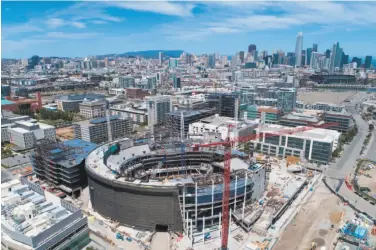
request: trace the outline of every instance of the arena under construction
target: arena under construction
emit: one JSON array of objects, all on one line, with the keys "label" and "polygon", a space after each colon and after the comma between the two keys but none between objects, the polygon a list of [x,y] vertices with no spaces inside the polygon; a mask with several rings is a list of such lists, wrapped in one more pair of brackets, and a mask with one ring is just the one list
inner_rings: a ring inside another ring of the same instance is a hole
[{"label": "arena under construction", "polygon": [[[144,143],[136,145],[132,139],[122,139],[99,147],[90,153],[86,160],[86,169],[88,176],[91,206],[93,210],[101,215],[128,227],[142,230],[157,231],[168,231],[185,232],[191,239],[200,232],[207,231],[212,227],[214,232],[221,223],[223,187],[224,152],[218,148],[192,148],[188,146],[183,151],[180,143],[164,145]],[[262,165],[250,163],[248,156],[243,153],[233,151],[231,162],[230,210],[235,211],[245,207],[257,200],[263,195],[268,184],[269,169]]]}]

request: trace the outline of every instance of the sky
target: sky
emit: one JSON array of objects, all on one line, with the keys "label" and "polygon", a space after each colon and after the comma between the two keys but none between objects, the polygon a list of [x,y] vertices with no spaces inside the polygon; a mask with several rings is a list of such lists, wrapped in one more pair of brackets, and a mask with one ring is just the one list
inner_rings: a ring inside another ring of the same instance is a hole
[{"label": "sky", "polygon": [[204,2],[188,1],[183,2],[171,1],[155,1],[149,2],[141,1],[65,2],[61,1],[23,2],[7,2],[1,1],[1,58],[27,58],[33,55],[79,57],[146,50],[172,50],[179,49],[193,54],[212,53],[232,55],[239,51],[247,51],[248,44],[256,44],[258,50],[267,50],[270,54],[274,50],[280,49],[286,52],[294,52],[297,33],[303,32],[303,49],[311,47],[316,42],[320,53],[332,48],[333,44],[338,41],[346,54],[363,57],[369,54],[376,58],[376,2],[324,2],[320,1],[310,2],[305,1],[297,2],[243,2],[224,1],[220,2],[208,1]]}]

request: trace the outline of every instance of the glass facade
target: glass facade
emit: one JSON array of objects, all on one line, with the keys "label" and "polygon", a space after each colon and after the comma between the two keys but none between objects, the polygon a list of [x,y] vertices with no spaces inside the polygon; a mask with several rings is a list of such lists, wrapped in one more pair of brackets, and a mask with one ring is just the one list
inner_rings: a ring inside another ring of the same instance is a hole
[{"label": "glass facade", "polygon": [[324,142],[321,142],[313,141],[311,157],[311,160],[317,162],[321,162],[326,163],[330,161],[332,153],[332,144]]}]

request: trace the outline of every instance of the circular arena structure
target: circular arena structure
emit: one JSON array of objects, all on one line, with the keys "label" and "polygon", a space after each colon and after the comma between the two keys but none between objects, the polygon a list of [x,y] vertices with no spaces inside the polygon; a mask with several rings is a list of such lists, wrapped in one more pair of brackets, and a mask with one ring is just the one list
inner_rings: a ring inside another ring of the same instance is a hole
[{"label": "circular arena structure", "polygon": [[[185,231],[191,236],[205,228],[213,228],[219,225],[221,220],[223,181],[223,164],[224,155],[222,150],[201,148],[194,150],[188,147],[181,153],[181,145],[172,145],[157,149],[149,144],[136,144],[132,139],[123,139],[118,141],[103,145],[97,148],[89,154],[86,160],[86,169],[88,176],[91,206],[93,210],[123,225],[141,230],[158,231],[165,231],[170,230],[180,232]],[[247,205],[259,198],[265,190],[267,172],[263,166],[249,163],[244,155],[239,152],[233,152],[231,176],[230,207],[234,215],[244,218],[248,214]]]}]

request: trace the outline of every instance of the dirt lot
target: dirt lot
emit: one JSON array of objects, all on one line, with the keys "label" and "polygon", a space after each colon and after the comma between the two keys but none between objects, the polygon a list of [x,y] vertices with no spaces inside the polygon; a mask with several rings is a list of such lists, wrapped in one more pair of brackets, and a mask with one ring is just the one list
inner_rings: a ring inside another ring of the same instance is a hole
[{"label": "dirt lot", "polygon": [[61,138],[62,139],[73,139],[74,137],[73,127],[71,126],[67,127],[61,128],[56,129],[56,133],[57,137]]},{"label": "dirt lot", "polygon": [[[346,219],[354,215],[351,209],[343,205],[338,198],[327,189],[323,183],[321,183],[310,198],[302,207],[297,215],[293,219],[282,234],[278,242],[272,250],[308,250],[314,241],[317,245],[319,250],[321,246],[325,246],[327,249],[331,249],[336,239],[336,231],[340,225],[341,218]],[[330,229],[332,224],[334,225],[334,229]]]},{"label": "dirt lot", "polygon": [[[363,174],[362,175],[358,176],[358,183],[360,187],[367,187],[371,190],[370,195],[372,195],[376,194],[376,168],[372,168],[374,169],[367,170],[363,170]],[[364,175],[364,174],[369,175],[373,178],[370,178]]]},{"label": "dirt lot", "polygon": [[351,96],[355,94],[357,92],[338,92],[327,91],[323,92],[298,92],[297,97],[298,100],[301,101],[308,103],[322,102],[327,103],[340,104],[346,99]]}]

